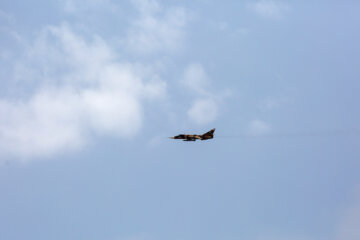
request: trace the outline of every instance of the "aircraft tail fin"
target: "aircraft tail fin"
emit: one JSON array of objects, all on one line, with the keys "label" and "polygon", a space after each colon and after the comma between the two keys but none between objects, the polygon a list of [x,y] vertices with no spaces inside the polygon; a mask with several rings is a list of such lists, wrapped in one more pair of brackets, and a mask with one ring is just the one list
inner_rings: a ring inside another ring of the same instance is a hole
[{"label": "aircraft tail fin", "polygon": [[205,139],[203,140],[213,138],[214,132],[215,132],[215,128],[213,129],[211,129],[211,130],[207,132],[202,135],[202,139]]}]

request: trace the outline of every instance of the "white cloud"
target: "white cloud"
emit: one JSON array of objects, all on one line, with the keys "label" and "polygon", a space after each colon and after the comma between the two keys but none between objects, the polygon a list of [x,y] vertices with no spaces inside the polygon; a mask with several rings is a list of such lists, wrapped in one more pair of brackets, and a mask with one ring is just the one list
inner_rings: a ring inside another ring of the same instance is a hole
[{"label": "white cloud", "polygon": [[133,2],[140,14],[140,18],[134,22],[129,30],[126,41],[126,46],[134,52],[146,54],[157,52],[172,51],[178,49],[181,45],[184,35],[184,27],[187,21],[187,13],[185,9],[180,7],[175,7],[164,9],[155,1],[151,0],[134,0]]},{"label": "white cloud", "polygon": [[166,84],[158,79],[145,79],[139,67],[130,63],[119,62],[112,48],[100,37],[94,36],[92,41],[87,41],[72,30],[69,26],[64,25],[59,27],[48,27],[40,34],[31,48],[27,49],[25,58],[19,61],[17,71],[17,80],[21,83],[28,81],[36,85],[30,95],[17,100],[5,99],[0,99],[0,153],[11,154],[25,158],[36,156],[46,156],[61,151],[76,149],[87,143],[91,135],[96,134],[124,137],[134,136],[142,125],[142,106],[143,100],[164,96]]},{"label": "white cloud", "polygon": [[[60,26],[49,26],[44,28],[33,41],[22,44],[25,48],[23,57],[16,60],[12,82],[18,84],[17,92],[18,96],[11,99],[0,99],[0,154],[10,154],[26,159],[39,156],[49,156],[58,152],[81,148],[91,140],[93,135],[109,135],[121,137],[130,137],[135,135],[142,126],[143,118],[143,110],[145,101],[166,96],[166,82],[162,81],[156,72],[161,64],[149,65],[120,61],[114,47],[110,46],[101,36],[91,35],[91,27],[80,29],[88,34],[86,38],[74,30],[71,25],[64,24]],[[133,2],[139,13],[139,18],[133,21],[125,37],[120,42],[125,44],[131,53],[153,53],[157,52],[166,53],[177,50],[181,45],[184,35],[184,30],[187,20],[187,12],[184,8],[176,7],[164,8],[155,0],[134,0]],[[76,14],[99,7],[108,9],[114,5],[110,0],[92,0],[86,4],[82,1],[62,0],[61,3],[65,11]]]},{"label": "white cloud", "polygon": [[193,104],[190,109],[189,109],[187,114],[190,119],[191,120],[198,124],[205,124],[213,122],[216,118],[217,117],[218,109],[217,103],[213,99],[209,98],[204,98],[206,99],[199,99],[195,100]]},{"label": "white cloud", "polygon": [[254,12],[263,17],[272,18],[278,18],[282,17],[284,13],[288,8],[289,7],[285,4],[281,2],[269,0],[261,0],[257,2],[249,5],[250,9],[252,9]]},{"label": "white cloud", "polygon": [[190,90],[193,91],[198,94],[202,94],[206,95],[207,93],[207,88],[209,84],[209,79],[207,75],[204,70],[203,66],[202,65],[197,63],[193,63],[193,64],[188,65],[186,69],[185,68],[184,76],[182,80],[183,84]]},{"label": "white cloud", "polygon": [[0,149],[2,153],[9,153],[20,156],[47,155],[61,149],[71,149],[80,147],[84,142],[84,138],[81,126],[81,117],[79,100],[77,95],[63,89],[64,90],[44,90],[40,91],[28,101],[16,101],[0,100]]},{"label": "white cloud", "polygon": [[132,0],[132,2],[139,12],[143,15],[151,15],[163,10],[159,3],[155,0]]},{"label": "white cloud", "polygon": [[248,127],[248,134],[255,136],[263,135],[268,134],[271,130],[271,126],[267,123],[261,120],[254,120],[252,121],[251,121]]},{"label": "white cloud", "polygon": [[196,97],[191,106],[187,112],[187,114],[190,120],[198,124],[205,124],[213,122],[216,118],[218,114],[218,106],[222,99],[222,94],[215,94],[209,91],[210,80],[205,71],[202,65],[198,63],[193,63],[188,65],[185,69],[183,77],[181,80],[181,82],[187,89],[193,93]]}]

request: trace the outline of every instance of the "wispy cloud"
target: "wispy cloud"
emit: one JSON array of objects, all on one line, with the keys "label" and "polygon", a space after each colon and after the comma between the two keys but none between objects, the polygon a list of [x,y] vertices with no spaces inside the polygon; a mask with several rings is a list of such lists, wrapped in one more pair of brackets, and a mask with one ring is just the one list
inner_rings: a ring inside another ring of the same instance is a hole
[{"label": "wispy cloud", "polygon": [[258,107],[261,111],[271,111],[282,107],[290,104],[293,102],[291,98],[289,97],[268,97],[259,102]]},{"label": "wispy cloud", "polygon": [[255,12],[257,14],[263,17],[270,18],[281,18],[286,10],[288,10],[288,5],[282,2],[270,0],[260,0],[260,1],[253,3],[249,4],[249,8]]},{"label": "wispy cloud", "polygon": [[165,9],[160,6],[157,1],[149,0],[132,0],[138,10],[140,17],[132,23],[125,41],[127,48],[137,53],[148,54],[156,52],[173,51],[180,47],[184,37],[184,28],[188,19],[186,10],[181,7],[173,7]]},{"label": "wispy cloud", "polygon": [[261,120],[255,119],[257,120],[253,120],[250,122],[247,130],[248,134],[255,136],[263,135],[267,134],[271,132],[271,125],[266,122]]},{"label": "wispy cloud", "polygon": [[[6,37],[10,37],[17,41],[19,43],[21,43],[23,40],[19,33],[14,29],[14,26],[16,22],[16,20],[15,16],[8,12],[4,11],[0,9],[0,33],[4,38],[4,33]],[[2,50],[1,47],[0,50]],[[7,48],[6,52],[8,50]]]},{"label": "wispy cloud", "polygon": [[354,195],[355,195],[352,202],[346,207],[341,215],[338,225],[337,232],[335,239],[336,240],[356,240],[360,239],[360,228],[359,230],[360,222],[360,192],[358,188],[357,190]]},{"label": "wispy cloud", "polygon": [[[358,186],[352,195],[351,199],[345,203],[343,207],[340,209],[339,216],[337,220],[335,218],[334,228],[328,230],[326,236],[319,239],[339,240],[356,240],[360,239],[360,228],[359,230],[360,222],[360,189]],[[304,234],[298,233],[294,234],[277,232],[278,233],[268,233],[262,234],[251,239],[258,240],[318,240],[319,236],[315,237],[305,233]]]},{"label": "wispy cloud", "polygon": [[272,98],[268,98],[264,99],[264,100],[260,102],[259,107],[261,110],[265,111],[269,111],[274,109],[278,107],[279,107],[280,103],[279,100]]},{"label": "wispy cloud", "polygon": [[187,111],[190,120],[198,124],[205,124],[213,122],[216,118],[218,113],[218,105],[216,101],[214,99],[210,98],[205,98],[203,99],[196,99],[193,103],[189,110]]},{"label": "wispy cloud", "polygon": [[14,17],[10,14],[0,9],[0,23],[5,20],[5,21],[9,23],[9,22],[13,22],[14,21]]},{"label": "wispy cloud", "polygon": [[110,0],[60,0],[61,3],[64,11],[68,13],[73,14],[75,13],[78,14],[83,11],[86,10],[107,6],[108,7],[113,7],[117,6],[110,1]]}]

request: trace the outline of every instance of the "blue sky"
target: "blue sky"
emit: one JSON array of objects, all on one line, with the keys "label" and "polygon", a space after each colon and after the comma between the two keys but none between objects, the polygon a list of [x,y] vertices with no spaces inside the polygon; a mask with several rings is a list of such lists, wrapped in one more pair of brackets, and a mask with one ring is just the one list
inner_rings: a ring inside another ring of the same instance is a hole
[{"label": "blue sky", "polygon": [[[0,3],[0,74],[2,86],[0,90],[0,239],[166,240],[220,239],[273,240],[358,240],[360,219],[359,134],[360,46],[359,15],[360,3],[353,1],[318,1],[311,3],[300,1],[251,0],[245,1],[166,1],[144,0],[122,1],[102,0],[80,1],[70,0],[21,2],[15,0]],[[201,133],[216,127],[214,140],[193,143],[172,141],[166,137],[182,133]]]}]

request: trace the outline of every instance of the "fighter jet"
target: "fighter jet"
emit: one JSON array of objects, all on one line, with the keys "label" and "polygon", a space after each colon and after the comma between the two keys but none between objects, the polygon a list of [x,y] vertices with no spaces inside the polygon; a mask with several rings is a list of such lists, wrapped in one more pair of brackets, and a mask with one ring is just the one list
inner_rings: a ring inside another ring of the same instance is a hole
[{"label": "fighter jet", "polygon": [[188,141],[205,140],[212,139],[214,136],[215,128],[201,135],[191,134],[182,134],[172,137],[169,138],[173,139],[183,139],[183,141]]}]

